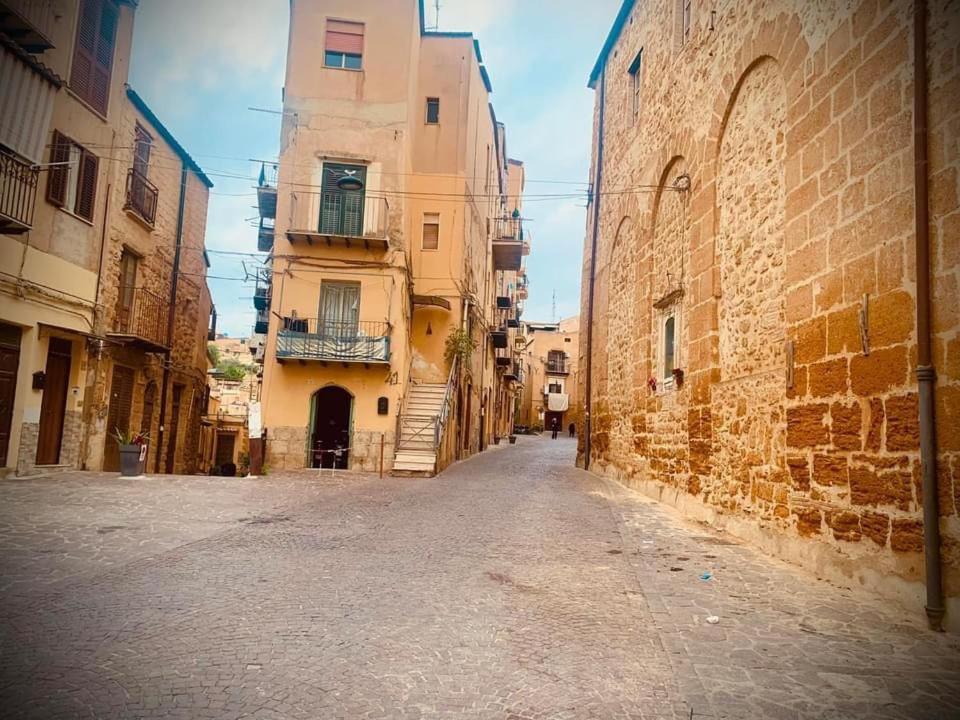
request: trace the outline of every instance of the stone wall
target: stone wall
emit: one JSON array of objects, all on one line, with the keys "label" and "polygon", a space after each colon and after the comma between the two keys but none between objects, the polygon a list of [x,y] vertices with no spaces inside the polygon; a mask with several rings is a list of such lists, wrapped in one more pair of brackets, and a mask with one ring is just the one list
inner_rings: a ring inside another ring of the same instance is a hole
[{"label": "stone wall", "polygon": [[[864,582],[917,607],[922,603],[922,528],[917,410],[912,122],[912,2],[869,0],[820,4],[794,0],[732,1],[714,10],[694,1],[692,30],[686,43],[676,36],[679,0],[636,3],[606,61],[604,160],[593,319],[591,466],[837,580]],[[957,183],[960,155],[959,9],[944,0],[929,3],[931,236],[941,523],[946,592],[950,599],[949,624],[960,627],[960,316],[960,200]],[[677,323],[676,365],[683,371],[682,383],[663,382],[663,320],[673,314]],[[629,67],[642,47],[640,110],[635,116]],[[582,335],[586,337],[591,224],[585,248]],[[673,282],[681,294],[667,301]]]},{"label": "stone wall", "polygon": [[[308,427],[276,427],[268,429],[265,456],[265,463],[272,472],[310,467],[307,461]],[[368,472],[379,472],[380,454],[381,432],[358,430],[353,432],[349,462],[349,469]],[[392,469],[395,450],[395,432],[384,433],[383,468],[385,473]]]}]

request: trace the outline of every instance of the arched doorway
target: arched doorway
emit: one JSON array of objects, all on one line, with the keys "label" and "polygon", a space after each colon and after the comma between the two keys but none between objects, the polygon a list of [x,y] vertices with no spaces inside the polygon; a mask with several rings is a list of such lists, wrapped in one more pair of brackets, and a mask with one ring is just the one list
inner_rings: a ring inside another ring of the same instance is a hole
[{"label": "arched doorway", "polygon": [[319,389],[311,398],[311,410],[310,465],[314,468],[326,468],[347,469],[349,465],[349,451],[351,435],[352,403],[353,397],[347,390],[335,385]]}]

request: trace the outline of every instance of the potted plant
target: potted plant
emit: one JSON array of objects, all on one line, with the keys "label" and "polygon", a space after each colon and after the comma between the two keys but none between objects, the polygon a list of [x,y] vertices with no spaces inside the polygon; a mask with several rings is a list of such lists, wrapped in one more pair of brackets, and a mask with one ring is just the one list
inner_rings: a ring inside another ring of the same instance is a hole
[{"label": "potted plant", "polygon": [[493,439],[495,445],[499,445],[500,439],[501,439],[500,436],[496,435],[495,434]]},{"label": "potted plant", "polygon": [[511,444],[511,445],[516,443],[517,438],[515,434],[512,434],[508,436],[509,443]]},{"label": "potted plant", "polygon": [[116,427],[115,436],[119,446],[120,464],[120,473],[122,477],[134,477],[142,475],[146,459],[148,434],[129,430],[123,431]]}]

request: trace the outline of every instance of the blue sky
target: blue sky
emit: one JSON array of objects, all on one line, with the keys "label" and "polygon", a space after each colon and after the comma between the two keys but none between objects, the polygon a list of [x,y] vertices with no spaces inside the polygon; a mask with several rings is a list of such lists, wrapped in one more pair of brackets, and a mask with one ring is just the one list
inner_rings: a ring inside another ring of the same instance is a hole
[{"label": "blue sky", "polygon": [[[242,278],[244,261],[252,267],[256,262],[254,179],[259,166],[250,159],[276,159],[279,142],[279,116],[247,109],[251,107],[279,110],[281,102],[290,0],[142,0],[137,11],[130,82],[209,175],[215,184],[210,198],[206,243],[211,252],[211,276]],[[527,193],[564,193],[585,188],[589,169],[593,92],[586,88],[587,77],[621,0],[594,0],[586,5],[580,0],[441,0],[440,30],[472,30],[479,39],[494,88],[493,101],[499,119],[507,124],[508,154],[526,162]],[[547,200],[527,203],[524,215],[531,218],[534,243],[527,264],[531,285],[524,320],[551,320],[552,293],[556,291],[557,318],[573,315],[579,311],[580,268],[585,221],[584,199]],[[213,277],[209,282],[218,311],[218,328],[234,337],[247,336],[253,323],[252,285]],[[428,25],[433,18],[433,0],[426,0]],[[544,179],[584,183],[572,185],[536,182]],[[251,253],[250,257],[222,254],[216,251]]]}]

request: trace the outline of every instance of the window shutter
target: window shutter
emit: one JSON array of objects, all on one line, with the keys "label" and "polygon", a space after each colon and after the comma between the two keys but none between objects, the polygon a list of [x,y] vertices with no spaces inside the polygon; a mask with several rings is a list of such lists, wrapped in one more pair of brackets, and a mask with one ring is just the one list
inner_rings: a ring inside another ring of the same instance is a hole
[{"label": "window shutter", "polygon": [[[65,204],[67,180],[70,169],[68,165],[55,165],[49,169],[47,185],[47,200],[53,204],[61,207]],[[50,159],[50,163],[64,163],[69,161],[70,149],[70,142],[62,134],[55,130],[53,136]]]},{"label": "window shutter", "polygon": [[78,180],[75,214],[88,220],[93,221],[98,169],[98,158],[85,150],[81,156]]},{"label": "window shutter", "polygon": [[89,101],[91,89],[91,80],[95,59],[99,21],[101,12],[100,7],[103,0],[83,0],[78,20],[78,27],[74,50],[74,56],[71,74],[71,88],[84,100]]},{"label": "window shutter", "polygon": [[422,249],[427,250],[436,250],[439,246],[439,214],[431,214],[429,213],[424,215],[424,220],[422,228]]},{"label": "window shutter", "polygon": [[100,0],[102,8],[97,39],[95,59],[91,81],[91,92],[90,101],[94,108],[106,115],[108,104],[118,16],[118,8],[109,0]]},{"label": "window shutter", "polygon": [[325,51],[362,55],[363,50],[364,28],[361,23],[328,20],[327,25]]}]

